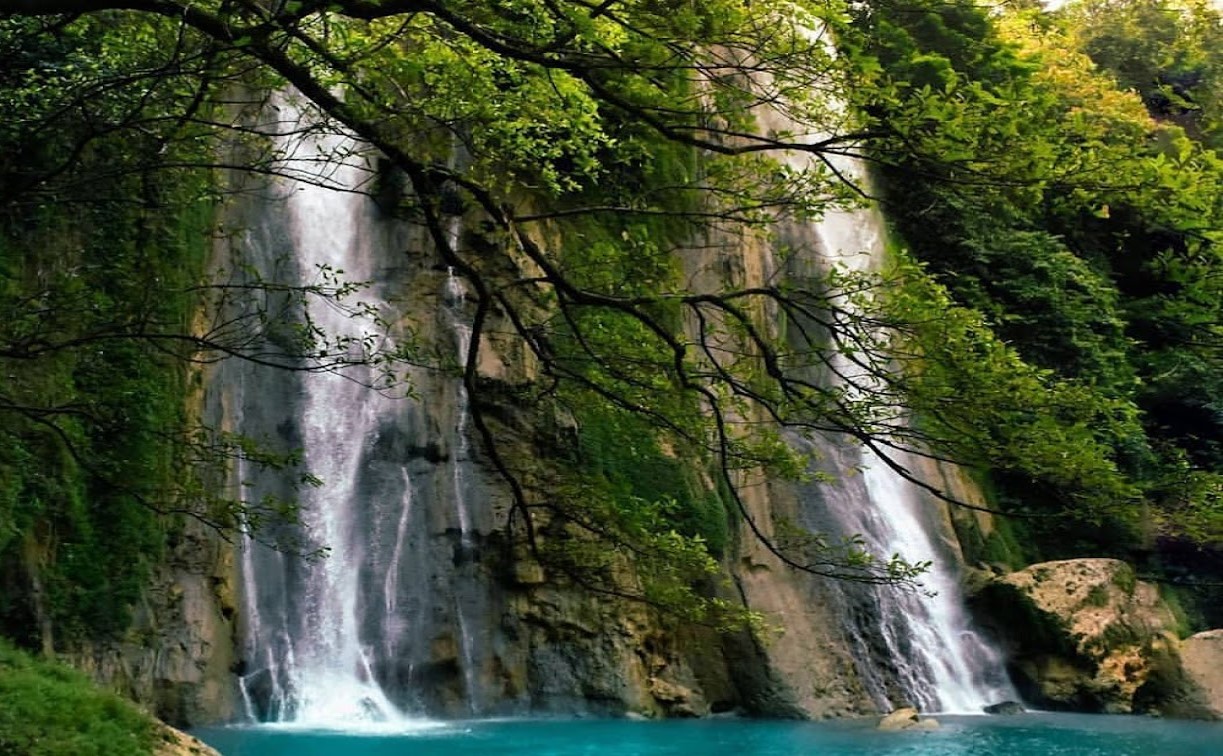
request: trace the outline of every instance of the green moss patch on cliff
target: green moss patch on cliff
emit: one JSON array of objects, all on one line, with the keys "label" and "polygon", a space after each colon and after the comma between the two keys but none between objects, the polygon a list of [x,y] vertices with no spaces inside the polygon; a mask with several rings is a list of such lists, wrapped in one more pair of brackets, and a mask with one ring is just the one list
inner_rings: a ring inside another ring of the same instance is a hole
[{"label": "green moss patch on cliff", "polygon": [[[171,490],[186,476],[176,455],[186,423],[187,378],[184,363],[164,353],[155,340],[140,338],[140,331],[186,333],[191,294],[209,244],[207,215],[198,209],[154,215],[143,209],[106,207],[77,210],[73,220],[66,210],[40,212],[36,225],[18,230],[14,223],[0,223],[0,254],[6,262],[0,281],[7,321],[0,329],[0,342],[13,347],[0,362],[8,376],[2,395],[4,422],[0,437],[0,553],[4,561],[0,627],[29,646],[53,640],[31,637],[36,627],[53,627],[56,643],[117,634],[127,628],[129,608],[139,599],[151,568],[163,550],[165,526],[158,511],[173,509]],[[79,255],[82,247],[92,250],[89,259]],[[17,353],[22,345],[30,345],[30,354]],[[84,215],[86,232],[75,228]]]},{"label": "green moss patch on cliff", "polygon": [[591,474],[600,476],[606,484],[609,495],[623,508],[632,508],[635,502],[662,502],[661,513],[669,525],[682,535],[701,539],[713,555],[722,556],[728,540],[728,513],[716,491],[702,490],[696,479],[697,470],[692,467],[686,457],[664,453],[653,428],[638,415],[602,408],[589,408],[578,417],[582,463]]},{"label": "green moss patch on cliff", "polygon": [[[0,55],[13,75],[0,80],[0,102],[12,116],[0,134],[0,152],[15,157],[0,168],[0,631],[27,647],[60,645],[121,635],[164,548],[167,519],[160,514],[181,507],[175,497],[191,474],[185,456],[191,319],[199,309],[201,276],[215,236],[212,173],[168,166],[212,162],[208,144],[195,138],[187,124],[159,117],[177,110],[194,95],[163,80],[141,94],[95,84],[153,69],[173,27],[157,21],[124,23],[99,20],[59,33],[20,18],[0,21]],[[55,128],[44,127],[50,116],[57,116]]]}]

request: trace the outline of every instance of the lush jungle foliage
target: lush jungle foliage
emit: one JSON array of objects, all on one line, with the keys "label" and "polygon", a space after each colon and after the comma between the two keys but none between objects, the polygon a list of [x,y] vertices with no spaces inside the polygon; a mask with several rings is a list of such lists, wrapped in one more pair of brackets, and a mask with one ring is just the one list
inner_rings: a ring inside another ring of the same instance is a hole
[{"label": "lush jungle foliage", "polygon": [[[196,281],[208,247],[210,213],[192,207],[203,177],[147,169],[153,161],[177,162],[182,150],[167,148],[167,132],[158,122],[187,99],[152,80],[143,103],[98,81],[151,66],[161,41],[146,28],[128,27],[128,33],[93,19],[44,35],[29,21],[6,19],[0,27],[0,101],[8,116],[0,130],[0,149],[6,156],[0,176],[0,360],[0,571],[0,629],[32,645],[121,632],[163,547],[164,531],[156,510],[172,506],[166,491],[176,476],[173,438],[185,429],[185,366],[132,333],[185,332],[193,300],[184,293]],[[148,127],[111,135],[109,124],[128,117]],[[49,627],[58,638],[38,638]]]},{"label": "lush jungle foliage", "polygon": [[[1201,3],[1085,0],[1051,14],[1027,8],[992,19],[968,6],[905,4],[903,11],[884,3],[858,19],[858,28],[902,93],[900,100],[934,98],[955,103],[942,129],[906,138],[922,140],[925,156],[897,161],[893,151],[882,150],[879,175],[888,214],[913,254],[957,302],[972,308],[1028,364],[1049,372],[1049,385],[1063,386],[1109,412],[1109,420],[1080,416],[1081,450],[1094,446],[1113,467],[1077,483],[1020,462],[991,466],[1002,505],[1081,518],[1072,528],[1061,518],[1024,520],[1032,558],[1103,552],[1140,560],[1157,574],[1183,572],[1190,551],[1201,582],[1217,581],[1223,529],[1223,399],[1220,309],[1223,304],[1220,211],[1223,207],[1223,164],[1215,151],[1221,71],[1220,16]],[[882,98],[868,107],[886,121],[898,101]]]},{"label": "lush jungle foliage", "polygon": [[[268,313],[217,332],[194,318],[218,289],[201,281],[214,211],[228,185],[219,170],[296,174],[265,138],[282,127],[254,94],[291,85],[323,130],[345,129],[368,141],[385,159],[379,206],[430,235],[440,261],[467,280],[476,338],[460,377],[479,396],[481,335],[512,341],[536,363],[540,380],[517,397],[576,420],[578,439],[560,469],[544,472],[508,439],[522,431],[485,403],[473,402],[472,425],[486,460],[513,492],[512,534],[537,557],[592,589],[643,598],[697,619],[721,621],[727,608],[695,591],[738,535],[763,538],[781,562],[818,575],[872,581],[908,579],[912,566],[831,546],[820,534],[772,540],[738,492],[759,469],[800,477],[808,469],[786,434],[829,435],[868,445],[904,476],[901,451],[955,458],[990,474],[998,500],[1036,540],[1031,556],[1217,547],[1222,531],[1223,398],[1219,322],[1218,16],[1200,4],[1133,0],[988,12],[968,2],[818,2],[814,0],[453,0],[140,0],[0,0],[0,100],[13,116],[0,126],[3,245],[0,249],[0,551],[6,558],[7,629],[32,641],[35,614],[63,633],[117,630],[166,534],[161,511],[182,509],[228,530],[252,522],[250,501],[184,505],[185,465],[244,455],[281,465],[293,454],[190,433],[188,363],[231,357],[268,362],[271,369],[343,369],[307,322],[289,352],[267,357],[257,335]],[[848,163],[868,159],[896,234],[895,264],[877,273],[795,271],[809,249],[778,249],[779,274],[736,268],[725,248],[759,244],[873,193]],[[339,283],[298,296],[337,296],[349,290]]]}]

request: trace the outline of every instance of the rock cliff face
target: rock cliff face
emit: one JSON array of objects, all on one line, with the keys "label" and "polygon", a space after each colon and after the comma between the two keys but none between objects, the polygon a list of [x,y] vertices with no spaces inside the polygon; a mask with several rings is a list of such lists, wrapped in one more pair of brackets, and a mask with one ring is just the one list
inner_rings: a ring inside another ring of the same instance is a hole
[{"label": "rock cliff face", "polygon": [[[712,584],[709,589],[764,615],[763,631],[721,634],[709,628],[689,627],[638,604],[591,594],[519,555],[507,562],[488,561],[484,566],[491,604],[499,608],[485,620],[494,650],[480,677],[490,700],[500,700],[504,711],[686,717],[733,711],[762,716],[808,718],[873,713],[878,708],[863,686],[852,642],[844,628],[842,599],[826,582],[796,573],[767,551],[740,520],[724,559],[724,585]],[[511,398],[536,379],[530,360],[492,340],[482,345],[480,370],[484,392],[473,400],[486,402],[520,442],[504,446],[516,459],[558,459],[573,433],[562,418],[515,405]],[[693,289],[759,285],[773,273],[766,245],[750,238],[700,245],[686,260],[687,282]],[[745,475],[743,500],[750,516],[768,535],[785,523],[804,522],[808,510],[817,506],[799,486]],[[492,515],[482,536],[485,555],[503,554],[504,505],[492,503],[507,498],[495,471],[479,456],[476,472],[484,478]],[[430,708],[440,714],[459,714],[457,673],[452,673],[452,702]],[[422,404],[427,408],[435,404],[425,395]]]},{"label": "rock cliff face", "polygon": [[[709,588],[764,614],[765,631],[724,636],[707,629],[685,627],[642,606],[590,594],[513,551],[506,529],[509,492],[465,421],[464,400],[481,405],[509,440],[502,446],[512,465],[528,470],[559,458],[573,439],[572,422],[544,403],[533,406],[521,402],[537,378],[531,356],[521,342],[493,337],[480,341],[479,392],[466,398],[451,377],[435,371],[413,374],[416,396],[397,405],[368,402],[360,412],[381,413],[367,442],[350,454],[365,477],[358,493],[366,502],[356,520],[365,556],[358,580],[377,597],[363,603],[366,638],[376,650],[373,673],[400,693],[394,704],[440,716],[468,716],[475,712],[505,714],[535,712],[696,716],[733,710],[769,716],[818,717],[873,713],[879,706],[861,681],[862,662],[842,622],[844,604],[834,588],[814,578],[796,575],[762,547],[740,522],[725,556],[725,583]],[[367,295],[400,308],[391,321],[410,323],[414,337],[444,365],[462,340],[464,304],[424,235],[365,206],[343,217],[357,218],[361,262],[342,264],[350,274],[368,276],[378,283]],[[227,366],[210,389],[210,412],[221,424],[251,436],[304,446],[305,380]],[[267,716],[276,691],[266,656],[279,652],[249,641],[257,620],[294,632],[293,605],[275,597],[298,593],[290,567],[280,557],[239,557],[246,568],[275,569],[259,597],[248,594],[240,613],[248,644],[236,652],[258,715]],[[776,274],[763,239],[741,238],[699,243],[685,261],[687,284],[696,290],[759,285]],[[261,205],[249,190],[230,225],[248,230],[235,241],[236,251],[272,272],[300,231],[274,198]],[[745,505],[765,532],[809,518],[805,511],[816,505],[800,487],[775,482],[747,481]],[[460,244],[481,245],[477,223],[458,229]],[[398,618],[371,616],[375,604],[402,607]],[[284,494],[286,486],[271,480],[247,493]]]},{"label": "rock cliff face", "polygon": [[1037,564],[988,582],[974,598],[980,616],[992,623],[1008,644],[1012,675],[1026,701],[1043,708],[1120,713],[1142,711],[1147,705],[1139,693],[1168,654],[1176,652],[1175,618],[1159,597],[1157,587],[1137,580],[1128,564],[1114,559],[1078,559]]},{"label": "rock cliff face", "polygon": [[[725,634],[684,625],[643,606],[589,593],[517,552],[507,531],[509,492],[467,425],[466,402],[481,405],[512,439],[503,448],[521,468],[550,464],[573,439],[574,427],[558,408],[522,401],[538,378],[531,354],[520,341],[495,336],[512,329],[492,327],[480,345],[479,393],[468,397],[449,372],[428,369],[412,374],[416,396],[398,402],[348,396],[345,415],[366,417],[356,442],[341,455],[361,477],[339,494],[332,479],[310,506],[321,507],[356,501],[351,523],[359,631],[372,656],[368,675],[384,683],[396,706],[433,715],[552,713],[697,717],[725,711],[784,717],[824,717],[874,713],[902,700],[894,660],[846,622],[853,601],[833,584],[788,569],[738,521],[723,558],[724,575],[707,589],[764,615],[763,630]],[[276,715],[287,697],[281,659],[286,641],[315,623],[303,575],[311,569],[289,557],[220,543],[193,526],[187,528],[153,587],[132,642],[83,653],[78,661],[152,706],[165,720],[181,725]],[[285,208],[293,192],[253,182],[234,191],[243,201],[226,215],[218,265],[237,259],[266,281],[310,263],[292,258],[304,234],[328,234],[345,225],[351,233],[322,241],[324,246],[351,246],[358,258],[336,266],[376,284],[361,295],[386,306],[388,323],[419,340],[423,354],[436,364],[452,364],[464,343],[465,298],[421,231],[383,214],[362,198],[330,196],[305,213]],[[302,410],[313,401],[305,377],[226,363],[210,375],[202,412],[210,424],[288,449],[304,447],[313,421]],[[795,523],[823,531],[830,523],[821,509],[835,500],[866,497],[856,450],[831,443],[819,452],[836,483],[799,485],[742,475],[745,511],[767,537]],[[748,236],[697,240],[684,256],[685,283],[695,292],[764,285],[785,275],[814,276],[824,261],[794,255],[791,272],[777,270],[770,241]],[[275,476],[258,478],[252,469],[233,472],[239,496],[294,498],[291,482]],[[940,551],[959,554],[954,533],[940,503],[928,501]],[[479,237],[478,223],[456,219],[455,237],[460,244],[496,243]],[[785,243],[815,256],[820,246],[796,226]],[[934,483],[947,471],[927,470]]]},{"label": "rock cliff face", "polygon": [[[745,709],[761,715],[822,718],[868,714],[878,710],[868,691],[858,664],[871,662],[857,653],[847,629],[844,600],[833,584],[797,573],[782,563],[748,532],[741,532],[728,568],[743,604],[764,614],[768,630],[725,660],[731,679],[749,681],[751,688],[743,692]],[[802,489],[776,481],[769,486],[749,486],[744,490],[761,492],[745,497],[750,514],[769,536],[783,523],[804,522],[804,509],[818,504],[804,499]]]},{"label": "rock cliff face", "polygon": [[234,643],[238,605],[232,550],[198,523],[190,522],[176,536],[164,563],[158,568],[141,604],[135,609],[133,626],[122,639],[85,645],[65,653],[67,661],[109,687],[145,705],[160,719],[182,726],[232,719],[238,712],[233,672],[236,659]]}]

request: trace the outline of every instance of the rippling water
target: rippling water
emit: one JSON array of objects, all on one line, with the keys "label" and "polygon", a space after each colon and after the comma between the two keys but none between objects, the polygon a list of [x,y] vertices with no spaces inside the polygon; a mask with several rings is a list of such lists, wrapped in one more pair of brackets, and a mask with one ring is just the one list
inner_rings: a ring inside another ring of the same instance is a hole
[{"label": "rippling water", "polygon": [[1223,723],[1178,722],[1135,717],[1030,714],[1012,717],[942,717],[943,728],[932,732],[879,733],[870,721],[823,723],[738,720],[645,722],[569,720],[493,720],[437,723],[421,722],[392,731],[334,732],[298,729],[286,725],[203,729],[193,733],[227,756],[435,756],[487,755],[492,756],[572,756],[612,754],[651,756],[844,756],[863,754],[887,756],[1223,756]]}]

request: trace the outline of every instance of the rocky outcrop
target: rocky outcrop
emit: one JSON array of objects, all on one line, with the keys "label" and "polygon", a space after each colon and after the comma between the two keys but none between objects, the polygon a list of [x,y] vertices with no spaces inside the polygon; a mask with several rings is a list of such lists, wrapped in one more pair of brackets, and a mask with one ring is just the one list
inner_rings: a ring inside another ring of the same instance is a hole
[{"label": "rocky outcrop", "polygon": [[[677,643],[677,629],[644,606],[594,597],[566,585],[538,582],[510,596],[502,620],[502,639],[495,664],[500,679],[487,682],[500,687],[504,699],[518,698],[529,711],[561,714],[634,715],[646,718],[706,716],[717,708],[737,706],[733,692],[699,682],[689,661],[690,654]],[[711,637],[693,638],[695,651]]]},{"label": "rocky outcrop", "polygon": [[157,738],[157,744],[154,750],[154,756],[222,756],[219,752],[196,738],[183,732],[163,724],[158,727]]},{"label": "rocky outcrop", "polygon": [[1223,719],[1223,629],[1216,629],[1194,635],[1165,649],[1148,681],[1137,693],[1136,700],[1144,711],[1170,717],[1215,720]]},{"label": "rocky outcrop", "polygon": [[1175,649],[1174,616],[1160,598],[1156,586],[1138,581],[1129,565],[1114,559],[1078,559],[1038,564],[987,582],[973,600],[979,616],[991,623],[1008,645],[1012,675],[1026,700],[1042,708],[1121,713],[1143,709],[1142,697],[1135,695]]},{"label": "rocky outcrop", "polygon": [[1192,713],[1196,718],[1223,719],[1223,628],[1195,634],[1180,644],[1181,668],[1184,674],[1185,689],[1200,709]]},{"label": "rocky outcrop", "polygon": [[1014,701],[1004,701],[984,707],[983,711],[987,714],[1005,716],[1009,716],[1023,713],[1026,711],[1021,703]]}]

